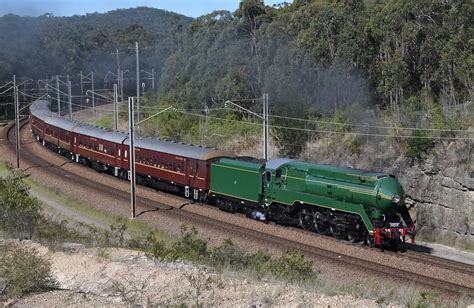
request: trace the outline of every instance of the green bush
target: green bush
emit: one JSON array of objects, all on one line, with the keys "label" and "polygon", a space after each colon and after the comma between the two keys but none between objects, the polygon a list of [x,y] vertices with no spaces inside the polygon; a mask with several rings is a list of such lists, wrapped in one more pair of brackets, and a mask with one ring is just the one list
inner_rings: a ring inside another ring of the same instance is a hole
[{"label": "green bush", "polygon": [[233,270],[240,270],[244,269],[250,265],[250,256],[244,251],[238,247],[234,245],[230,239],[226,239],[221,245],[216,247],[211,250],[208,262],[210,265],[215,267],[219,269],[224,268],[229,268]]},{"label": "green bush", "polygon": [[282,280],[293,282],[305,282],[315,278],[316,276],[313,269],[313,262],[305,260],[304,256],[298,252],[286,250],[284,254],[277,259],[271,262],[271,270],[274,275],[278,278]]},{"label": "green bush", "polygon": [[117,218],[114,222],[110,227],[110,242],[115,245],[120,247],[124,246],[125,238],[125,232],[126,232],[128,228],[126,220],[123,218]]},{"label": "green bush", "polygon": [[422,308],[435,307],[440,306],[440,299],[439,297],[440,295],[438,291],[433,290],[431,291],[422,291],[419,293],[419,297],[417,301],[414,306],[414,307],[418,308]]},{"label": "green bush", "polygon": [[358,140],[354,137],[352,136],[345,142],[348,149],[351,154],[355,154],[360,155],[362,152],[362,147]]},{"label": "green bush", "polygon": [[169,250],[166,244],[162,241],[156,240],[156,239],[153,233],[150,233],[145,240],[131,240],[130,245],[140,249],[145,250],[147,256],[152,257],[158,259],[166,259],[168,255]]},{"label": "green bush", "polygon": [[226,269],[241,272],[245,272],[259,279],[263,277],[272,277],[281,280],[291,282],[307,282],[317,278],[317,276],[313,269],[313,263],[304,259],[304,256],[297,252],[291,251],[286,251],[281,257],[274,259],[265,251],[259,251],[254,254],[248,253],[233,244],[231,240],[226,240],[219,246],[210,249],[206,241],[202,240],[197,237],[198,233],[195,228],[189,229],[183,225],[181,239],[169,246],[161,241],[157,241],[152,233],[145,239],[134,239],[131,243],[134,247],[144,250],[149,257],[165,260],[176,260],[178,259],[196,262],[214,267],[218,270]]},{"label": "green bush", "polygon": [[430,138],[425,138],[429,136],[427,132],[417,130],[412,133],[412,138],[408,138],[406,141],[407,147],[407,154],[406,152],[407,157],[416,158],[420,158],[418,159],[424,158],[435,145],[435,142]]},{"label": "green bush", "polygon": [[57,288],[58,284],[53,277],[49,261],[40,256],[36,250],[27,248],[19,248],[12,245],[1,247],[0,252],[0,300],[4,301],[10,299],[20,297],[33,292],[38,292],[45,291]]},{"label": "green bush", "polygon": [[29,191],[30,187],[23,181],[24,175],[21,171],[15,170],[4,178],[0,178],[0,228],[9,235],[19,238],[31,238],[36,230],[41,218],[41,210],[38,200],[29,196]]},{"label": "green bush", "polygon": [[197,238],[198,231],[194,227],[189,230],[184,224],[181,228],[182,234],[180,240],[177,241],[170,245],[167,245],[162,241],[156,239],[153,233],[151,233],[144,239],[132,239],[129,243],[129,247],[137,248],[145,251],[148,256],[159,259],[173,261],[178,259],[192,261],[203,261],[209,256],[209,252],[207,242]]},{"label": "green bush", "polygon": [[196,237],[198,233],[195,227],[193,227],[188,231],[187,226],[182,226],[182,236],[180,240],[176,242],[171,246],[167,255],[167,259],[170,260],[185,259],[191,261],[197,261],[202,260],[208,257],[209,253],[208,249],[207,242]]},{"label": "green bush", "polygon": [[72,227],[67,225],[67,220],[56,221],[53,217],[46,216],[41,218],[41,222],[38,226],[34,235],[33,239],[38,241],[43,244],[47,245],[49,247],[54,249],[58,245],[65,242],[72,241],[83,241],[84,237],[78,232],[72,229]]},{"label": "green bush", "polygon": [[110,226],[110,230],[105,230],[90,225],[79,223],[71,225],[65,220],[58,220],[57,218],[44,214],[40,206],[40,202],[35,198],[30,196],[29,191],[30,187],[24,181],[24,174],[18,170],[13,170],[4,178],[0,178],[0,230],[11,236],[18,238],[32,238],[54,249],[59,244],[67,242],[80,242],[88,245],[113,246],[123,246],[125,241],[124,236],[127,229],[127,225],[123,219],[119,219]]}]

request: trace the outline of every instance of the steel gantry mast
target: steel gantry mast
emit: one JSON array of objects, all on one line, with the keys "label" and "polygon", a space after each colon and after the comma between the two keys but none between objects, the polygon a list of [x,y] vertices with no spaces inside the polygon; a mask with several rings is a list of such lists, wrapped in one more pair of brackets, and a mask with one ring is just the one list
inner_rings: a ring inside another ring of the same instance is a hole
[{"label": "steel gantry mast", "polygon": [[15,132],[15,137],[16,143],[15,141],[16,149],[16,168],[20,169],[20,132],[19,117],[20,119],[19,110],[19,101],[18,88],[16,84],[16,77],[14,74],[13,79],[13,90],[15,113],[15,124],[16,128]]},{"label": "steel gantry mast", "polygon": [[262,115],[256,113],[235,103],[235,102],[229,100],[225,101],[225,107],[227,108],[229,104],[234,106],[240,109],[261,119],[262,119],[262,124],[263,142],[262,153],[264,160],[268,160],[269,156],[268,154],[269,144],[268,146],[269,140],[269,115],[268,98],[268,94],[264,93],[261,99],[251,99],[252,101],[261,100],[263,104],[262,111]]},{"label": "steel gantry mast", "polygon": [[[140,101],[140,75],[139,56],[139,46],[138,42],[135,42],[136,56],[136,75],[137,81],[136,79],[137,95],[137,120],[139,123],[141,118]],[[140,126],[136,127],[140,130]]]}]

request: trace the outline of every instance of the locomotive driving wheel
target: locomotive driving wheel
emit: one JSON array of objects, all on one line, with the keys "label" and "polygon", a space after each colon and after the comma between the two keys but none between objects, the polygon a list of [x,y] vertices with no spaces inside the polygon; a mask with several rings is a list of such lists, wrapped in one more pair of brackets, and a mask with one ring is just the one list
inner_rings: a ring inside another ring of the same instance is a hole
[{"label": "locomotive driving wheel", "polygon": [[344,232],[344,229],[340,227],[338,227],[338,225],[331,224],[330,228],[330,232],[333,237],[337,239],[344,239],[346,236],[346,232]]},{"label": "locomotive driving wheel", "polygon": [[318,233],[323,235],[328,233],[328,225],[326,221],[326,220],[323,219],[323,215],[319,212],[316,212],[314,215],[314,228]]},{"label": "locomotive driving wheel", "polygon": [[354,243],[364,244],[366,236],[363,234],[359,234],[352,232],[348,232],[347,235],[347,240],[351,243],[356,244]]},{"label": "locomotive driving wheel", "polygon": [[371,247],[375,247],[375,240],[374,235],[372,235],[368,233],[366,238],[366,242],[367,246]]},{"label": "locomotive driving wheel", "polygon": [[348,232],[347,237],[347,238],[350,243],[354,243],[358,241],[360,239],[352,232]]},{"label": "locomotive driving wheel", "polygon": [[305,230],[310,231],[314,229],[314,218],[315,212],[313,207],[305,205],[301,210],[299,214],[299,223],[301,228]]}]

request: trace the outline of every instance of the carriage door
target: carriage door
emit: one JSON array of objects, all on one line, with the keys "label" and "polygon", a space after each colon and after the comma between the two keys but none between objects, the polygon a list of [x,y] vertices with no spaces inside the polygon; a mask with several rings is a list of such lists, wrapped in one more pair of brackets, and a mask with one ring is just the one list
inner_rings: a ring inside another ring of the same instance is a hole
[{"label": "carriage door", "polygon": [[196,200],[199,198],[199,193],[197,179],[198,166],[198,162],[196,161],[188,161],[187,176],[186,174],[187,180],[188,178],[187,183],[189,183],[189,196],[187,196]]},{"label": "carriage door", "polygon": [[198,163],[194,161],[188,163],[189,166],[188,170],[189,170],[188,174],[189,184],[191,187],[195,187],[197,186],[196,179],[198,167]]}]

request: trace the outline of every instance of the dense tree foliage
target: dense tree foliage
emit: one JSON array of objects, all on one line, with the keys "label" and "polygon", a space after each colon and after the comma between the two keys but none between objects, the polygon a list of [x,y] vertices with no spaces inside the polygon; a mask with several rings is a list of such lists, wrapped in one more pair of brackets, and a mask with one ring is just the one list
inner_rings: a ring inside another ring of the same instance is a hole
[{"label": "dense tree foliage", "polygon": [[55,17],[48,14],[36,18],[7,15],[0,18],[0,80],[9,80],[12,74],[37,78],[55,74],[76,74],[81,70],[87,72],[93,70],[103,77],[107,71],[114,71],[116,64],[113,53],[117,47],[123,52],[123,67],[133,68],[134,54],[128,50],[136,40],[144,47],[142,60],[144,65],[165,72],[161,82],[161,94],[174,96],[194,105],[198,102],[209,105],[224,98],[258,97],[263,92],[271,92],[273,102],[296,100],[308,105],[336,109],[356,103],[390,104],[395,105],[426,88],[447,103],[452,104],[471,99],[473,92],[472,76],[474,63],[473,6],[469,1],[400,0],[392,1],[342,1],[298,0],[273,7],[266,6],[262,0],[243,0],[237,12],[217,11],[194,20],[169,12],[146,8],[113,11],[106,14],[89,14],[85,16]]},{"label": "dense tree foliage", "polygon": [[38,200],[33,198],[29,194],[29,186],[23,181],[24,175],[19,171],[15,171],[4,178],[0,178],[0,230],[5,232],[17,238],[31,238],[34,233],[36,228],[40,222],[41,214],[41,209]]},{"label": "dense tree foliage", "polygon": [[356,103],[391,104],[395,106],[412,95],[419,95],[422,88],[429,88],[434,95],[450,105],[472,99],[473,91],[472,76],[474,67],[473,14],[473,4],[463,1],[422,1],[408,0],[386,1],[295,1],[291,4],[282,4],[278,8],[265,6],[261,0],[246,0],[241,2],[239,10],[234,13],[218,11],[194,20],[185,35],[178,51],[169,58],[162,79],[162,94],[176,94],[183,101],[205,103],[209,104],[223,98],[255,97],[266,91],[272,93],[272,102],[287,101],[301,101],[309,105],[336,109]]},{"label": "dense tree foliage", "polygon": [[[184,36],[178,50],[167,60],[161,81],[161,95],[174,98],[191,106],[211,105],[229,99],[259,98],[263,92],[270,93],[271,113],[293,117],[315,118],[354,106],[400,110],[408,98],[431,97],[439,106],[457,104],[472,100],[474,63],[473,4],[465,1],[398,0],[394,1],[344,1],[298,0],[273,7],[265,6],[261,0],[243,0],[235,13],[217,11],[194,20]],[[285,143],[304,144],[305,133],[295,130],[291,131],[274,129],[272,133],[283,154],[294,155],[298,154],[298,146],[285,149]],[[273,121],[275,125],[299,127],[296,123],[282,119]],[[256,104],[252,101],[242,102],[245,107]]]},{"label": "dense tree foliage", "polygon": [[138,41],[142,47],[148,48],[143,51],[142,64],[146,69],[155,68],[159,74],[165,60],[172,54],[178,42],[178,34],[185,30],[192,19],[181,15],[160,10],[141,7],[135,9],[117,10],[104,14],[88,14],[84,16],[62,17],[55,17],[50,14],[46,14],[37,18],[6,15],[0,18],[0,80],[10,80],[13,74],[38,79],[57,74],[75,76],[82,70],[86,72],[95,71],[98,75],[98,79],[103,78],[108,71],[116,72],[117,62],[114,53],[117,48],[121,51],[122,62],[123,68],[130,69],[134,63],[134,52],[128,48],[134,47],[134,42]]},{"label": "dense tree foliage", "polygon": [[[474,62],[473,4],[469,1],[455,0],[446,1],[430,0],[349,0],[298,0],[269,7],[261,0],[242,0],[236,12],[216,11],[193,20],[176,14],[145,8],[62,18],[45,15],[38,18],[22,18],[10,15],[0,18],[0,43],[0,80],[9,79],[13,73],[37,78],[52,74],[77,74],[78,70],[95,71],[102,77],[117,66],[111,53],[117,48],[123,51],[123,67],[132,71],[134,67],[133,52],[126,50],[135,40],[150,48],[142,51],[142,62],[145,67],[154,67],[160,74],[159,99],[163,102],[187,108],[203,109],[217,107],[227,99],[238,100],[242,106],[258,111],[261,107],[254,100],[269,92],[271,114],[310,119],[330,118],[334,112],[358,109],[390,110],[397,113],[397,125],[416,125],[409,116],[400,116],[401,111],[430,113],[425,107],[437,109],[473,100],[474,88],[473,82]],[[271,133],[281,149],[288,143],[303,145],[306,133],[296,130],[291,131],[274,129]],[[272,120],[274,125],[305,127],[283,119]],[[298,151],[293,148],[281,152],[295,156]],[[157,99],[143,100],[149,104]]]},{"label": "dense tree foliage", "polygon": [[[36,18],[7,15],[0,17],[0,86],[11,80],[14,73],[21,82],[24,78],[43,79],[58,74],[64,76],[68,73],[74,80],[73,94],[77,95],[79,90],[78,74],[82,70],[86,75],[93,71],[95,75],[96,88],[111,88],[114,80],[114,76],[106,73],[110,72],[117,73],[117,62],[115,51],[119,49],[121,66],[125,73],[125,89],[135,89],[135,52],[132,48],[137,40],[142,48],[140,62],[142,69],[149,71],[154,67],[158,81],[165,61],[176,49],[181,34],[193,19],[177,14],[155,9],[141,7],[135,9],[117,10],[104,14],[88,14],[84,16],[58,17],[47,14]],[[0,121],[11,118],[13,111],[11,90],[0,96]],[[0,93],[9,88],[0,88]]]}]

